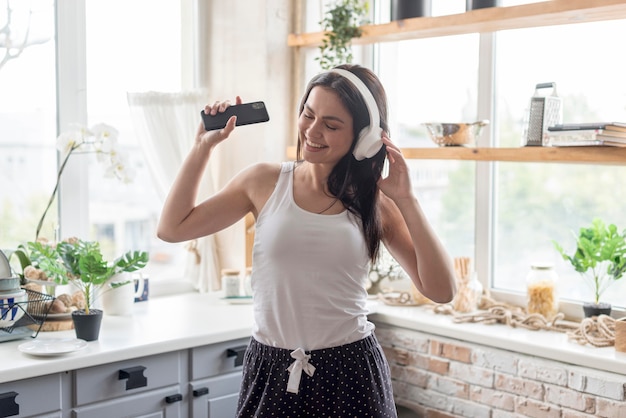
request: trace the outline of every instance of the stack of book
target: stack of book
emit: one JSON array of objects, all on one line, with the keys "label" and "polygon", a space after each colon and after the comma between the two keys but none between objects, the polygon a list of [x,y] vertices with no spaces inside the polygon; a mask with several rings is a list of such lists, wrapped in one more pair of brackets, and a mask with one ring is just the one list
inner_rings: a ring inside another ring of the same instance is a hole
[{"label": "stack of book", "polygon": [[593,123],[565,124],[555,125],[548,128],[543,137],[543,144],[546,146],[587,146],[602,145],[626,147],[626,123],[614,122],[608,122],[606,123]]}]

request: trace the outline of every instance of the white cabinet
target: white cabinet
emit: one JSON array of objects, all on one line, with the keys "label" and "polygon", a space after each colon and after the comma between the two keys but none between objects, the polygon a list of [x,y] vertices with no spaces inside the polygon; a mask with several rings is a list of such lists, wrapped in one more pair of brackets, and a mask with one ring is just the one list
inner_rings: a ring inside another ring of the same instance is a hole
[{"label": "white cabinet", "polygon": [[241,380],[243,354],[250,338],[241,339],[194,348],[190,352],[190,381],[188,391],[189,395],[189,418],[229,418],[235,416]]},{"label": "white cabinet", "polygon": [[22,418],[31,417],[45,418],[52,417],[62,417],[62,392],[69,389],[69,376],[63,372],[39,377],[4,383],[0,384],[0,418],[11,417],[18,417]]}]

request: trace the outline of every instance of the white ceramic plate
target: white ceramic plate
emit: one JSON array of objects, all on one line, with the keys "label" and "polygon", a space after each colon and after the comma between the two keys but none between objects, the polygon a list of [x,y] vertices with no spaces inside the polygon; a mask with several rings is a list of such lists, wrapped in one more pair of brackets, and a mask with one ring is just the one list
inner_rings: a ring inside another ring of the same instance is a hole
[{"label": "white ceramic plate", "polygon": [[232,304],[252,304],[253,300],[254,299],[250,296],[241,296],[237,297],[225,297],[221,299],[225,300],[227,303]]},{"label": "white ceramic plate", "polygon": [[87,342],[81,339],[71,338],[65,338],[61,339],[35,339],[19,345],[18,350],[24,353],[36,356],[56,356],[81,350],[87,347]]}]

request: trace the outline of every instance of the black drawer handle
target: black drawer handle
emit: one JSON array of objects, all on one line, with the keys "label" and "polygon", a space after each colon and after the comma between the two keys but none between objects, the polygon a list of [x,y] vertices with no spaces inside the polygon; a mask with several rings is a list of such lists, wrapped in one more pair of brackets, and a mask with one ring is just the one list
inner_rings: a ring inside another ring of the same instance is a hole
[{"label": "black drawer handle", "polygon": [[19,395],[17,392],[12,391],[0,394],[0,418],[15,416],[19,415],[19,405],[15,402],[15,398]]},{"label": "black drawer handle", "polygon": [[201,387],[203,388],[194,389],[193,392],[192,391],[194,397],[198,397],[206,395],[209,393],[209,388],[207,387]]},{"label": "black drawer handle", "polygon": [[247,345],[241,345],[243,346],[239,346],[227,349],[227,357],[235,357],[234,366],[237,367],[242,365],[245,352],[247,348]]},{"label": "black drawer handle", "polygon": [[128,368],[119,370],[119,380],[128,379],[126,383],[126,390],[128,390],[147,386],[147,378],[143,374],[144,370],[147,368],[143,366],[136,366]]},{"label": "black drawer handle", "polygon": [[174,395],[170,395],[165,397],[165,402],[168,404],[170,404],[182,401],[183,397],[182,394],[176,394]]}]

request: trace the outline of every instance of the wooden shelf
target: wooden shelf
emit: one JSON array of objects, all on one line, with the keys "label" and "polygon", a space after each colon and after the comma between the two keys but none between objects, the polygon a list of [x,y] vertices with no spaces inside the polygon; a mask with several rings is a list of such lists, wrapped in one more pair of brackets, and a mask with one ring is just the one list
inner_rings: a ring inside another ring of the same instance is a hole
[{"label": "wooden shelf", "polygon": [[[424,38],[515,29],[623,19],[626,18],[626,0],[554,0],[517,6],[484,8],[459,14],[433,17],[422,17],[400,20],[384,24],[364,25],[362,37],[353,39],[353,44],[366,44]],[[288,45],[295,47],[315,47],[320,45],[324,36],[324,31],[308,33],[288,35]]]},{"label": "wooden shelf", "polygon": [[[622,165],[626,164],[626,147],[593,146],[591,147],[530,147],[508,148],[480,148],[458,147],[422,148],[402,148],[404,158],[411,159],[460,160],[481,161],[530,162],[553,163],[579,163],[612,164]],[[296,155],[296,146],[290,146],[287,151],[288,158],[295,159]]]}]

